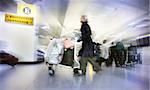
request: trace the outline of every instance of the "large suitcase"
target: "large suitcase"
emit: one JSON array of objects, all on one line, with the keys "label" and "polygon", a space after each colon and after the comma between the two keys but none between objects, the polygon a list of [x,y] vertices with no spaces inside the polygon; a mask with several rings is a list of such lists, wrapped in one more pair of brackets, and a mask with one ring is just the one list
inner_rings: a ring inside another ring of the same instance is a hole
[{"label": "large suitcase", "polygon": [[63,57],[61,63],[60,64],[73,67],[73,65],[74,61],[73,63],[74,57],[74,49],[66,49],[68,50],[64,51]]},{"label": "large suitcase", "polygon": [[1,52],[0,53],[0,61],[3,63],[5,63],[12,66],[16,65],[18,62],[18,58],[17,58],[14,56],[10,54],[3,51]]}]

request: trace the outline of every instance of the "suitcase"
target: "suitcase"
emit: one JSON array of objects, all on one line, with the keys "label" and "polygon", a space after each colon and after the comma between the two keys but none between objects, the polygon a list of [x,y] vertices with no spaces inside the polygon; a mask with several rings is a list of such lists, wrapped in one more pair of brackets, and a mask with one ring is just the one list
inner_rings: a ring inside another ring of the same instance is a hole
[{"label": "suitcase", "polygon": [[5,63],[12,66],[16,65],[18,62],[18,58],[17,58],[14,56],[10,54],[3,51],[1,52],[0,53],[0,61],[3,63]]},{"label": "suitcase", "polygon": [[66,49],[68,50],[64,51],[63,57],[61,63],[60,64],[73,67],[74,53],[74,49]]},{"label": "suitcase", "polygon": [[[71,66],[73,68],[80,68],[79,58],[78,55],[81,48],[82,42],[78,43],[80,42],[77,42],[77,38],[75,38],[74,43],[74,48],[73,49],[69,48],[68,48],[64,51],[62,60],[60,64],[67,66]],[[70,44],[70,46],[71,46],[71,45]]]}]

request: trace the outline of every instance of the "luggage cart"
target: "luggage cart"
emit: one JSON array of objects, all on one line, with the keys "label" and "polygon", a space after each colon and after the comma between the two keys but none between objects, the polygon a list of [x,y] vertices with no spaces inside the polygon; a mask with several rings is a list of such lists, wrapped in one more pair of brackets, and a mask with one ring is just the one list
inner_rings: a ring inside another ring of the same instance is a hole
[{"label": "luggage cart", "polygon": [[[77,38],[76,37],[73,41],[74,43],[73,48],[64,48],[64,44],[63,46],[64,43],[57,48],[56,46],[55,48],[53,47],[55,43],[57,47],[57,45],[59,45],[58,43],[54,41],[50,42],[49,47],[48,45],[48,50],[46,51],[48,51],[45,56],[46,63],[47,63],[49,67],[49,63],[51,66],[52,64],[52,68],[49,69],[49,75],[53,76],[55,73],[55,69],[53,67],[59,65],[59,64],[70,67],[73,69],[79,69],[80,67],[78,55],[78,53],[80,49],[82,44],[80,43],[82,42],[77,42]],[[51,59],[50,61],[48,60]]]}]

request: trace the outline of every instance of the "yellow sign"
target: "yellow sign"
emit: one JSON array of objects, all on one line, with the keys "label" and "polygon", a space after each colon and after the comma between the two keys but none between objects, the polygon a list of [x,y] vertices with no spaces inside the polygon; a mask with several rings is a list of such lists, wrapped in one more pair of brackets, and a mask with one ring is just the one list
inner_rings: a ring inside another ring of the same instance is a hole
[{"label": "yellow sign", "polygon": [[20,24],[33,25],[34,24],[34,20],[33,17],[28,17],[20,16],[9,14],[5,14],[5,22],[17,23]]},{"label": "yellow sign", "polygon": [[17,14],[23,16],[35,16],[36,12],[36,6],[31,4],[18,4],[17,9]]}]

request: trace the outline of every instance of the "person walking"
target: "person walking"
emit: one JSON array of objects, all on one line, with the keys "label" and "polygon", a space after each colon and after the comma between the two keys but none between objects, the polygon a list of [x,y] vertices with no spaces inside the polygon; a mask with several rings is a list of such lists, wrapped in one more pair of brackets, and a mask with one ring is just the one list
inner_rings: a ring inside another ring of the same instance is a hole
[{"label": "person walking", "polygon": [[109,63],[111,67],[114,60],[115,62],[115,66],[118,67],[120,66],[118,65],[119,63],[116,58],[117,56],[116,50],[116,46],[114,42],[113,43],[112,41],[111,46],[109,49],[109,59],[110,63]]},{"label": "person walking", "polygon": [[101,66],[101,65],[104,61],[107,67],[108,66],[109,66],[108,60],[109,54],[109,49],[107,45],[106,44],[107,40],[103,40],[103,44],[100,46],[100,50],[101,54],[100,52],[100,57],[98,61],[100,68]]},{"label": "person walking", "polygon": [[82,15],[81,18],[81,23],[82,23],[80,31],[81,31],[81,35],[82,47],[80,51],[80,54],[81,58],[79,62],[80,62],[80,68],[82,71],[82,75],[86,75],[86,71],[87,63],[90,62],[92,64],[93,68],[94,71],[98,72],[100,69],[99,65],[96,63],[96,58],[94,54],[94,46],[91,36],[92,35],[90,26],[88,24],[87,17],[86,15]]}]

